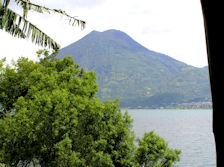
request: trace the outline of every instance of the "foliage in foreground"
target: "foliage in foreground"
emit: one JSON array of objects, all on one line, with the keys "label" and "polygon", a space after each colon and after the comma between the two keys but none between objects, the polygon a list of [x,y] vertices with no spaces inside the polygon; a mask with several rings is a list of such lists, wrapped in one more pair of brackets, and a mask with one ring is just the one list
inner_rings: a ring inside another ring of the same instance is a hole
[{"label": "foliage in foreground", "polygon": [[0,0],[0,30],[4,30],[11,35],[15,37],[21,38],[32,39],[32,42],[41,46],[47,46],[52,49],[57,50],[60,48],[60,45],[50,37],[33,24],[27,20],[28,11],[32,11],[40,13],[44,13],[45,12],[49,14],[52,13],[57,13],[68,18],[69,22],[72,26],[77,25],[81,26],[81,28],[84,28],[86,23],[83,21],[69,15],[64,11],[60,9],[52,9],[33,3],[32,3],[28,0],[14,0],[17,6],[21,8],[23,12],[22,16],[17,13],[9,8],[8,7],[10,3],[10,0]]},{"label": "foliage in foreground", "polygon": [[12,167],[19,166],[25,167],[31,165],[35,166],[50,167],[54,166],[63,167],[136,167],[150,167],[148,166],[168,167],[180,160],[179,159],[180,150],[169,149],[167,143],[160,137],[153,132],[146,133],[142,139],[138,139],[138,148],[134,143],[135,139],[132,130],[132,120],[127,113],[123,114],[121,112],[117,100],[103,104],[96,96],[97,89],[96,76],[94,72],[86,72],[72,61],[72,57],[67,57],[62,60],[56,59],[48,55],[48,51],[38,53],[46,55],[38,61],[40,62],[34,62],[22,57],[15,63],[13,67],[5,66],[3,59],[0,63],[0,102],[1,108],[0,117],[0,166]]}]

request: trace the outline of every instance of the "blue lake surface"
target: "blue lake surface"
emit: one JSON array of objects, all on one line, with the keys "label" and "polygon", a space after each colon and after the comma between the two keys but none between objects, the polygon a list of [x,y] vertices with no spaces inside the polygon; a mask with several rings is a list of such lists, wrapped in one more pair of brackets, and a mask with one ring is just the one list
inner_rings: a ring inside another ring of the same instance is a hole
[{"label": "blue lake surface", "polygon": [[128,109],[128,112],[131,116],[134,121],[133,124],[133,129],[135,133],[136,137],[143,137],[144,133],[153,130],[167,141],[170,147],[179,149],[182,151],[181,156],[181,161],[175,164],[176,167],[216,167],[216,161],[215,146],[214,139],[212,131],[212,110],[171,110],[165,109],[161,110],[143,109]]}]

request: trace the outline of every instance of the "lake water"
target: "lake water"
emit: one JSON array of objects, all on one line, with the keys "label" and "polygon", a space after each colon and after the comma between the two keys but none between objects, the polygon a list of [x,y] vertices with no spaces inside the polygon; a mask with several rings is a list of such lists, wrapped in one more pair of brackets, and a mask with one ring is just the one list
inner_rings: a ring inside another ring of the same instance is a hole
[{"label": "lake water", "polygon": [[144,133],[153,130],[167,141],[170,147],[179,149],[182,151],[181,156],[181,161],[174,166],[181,167],[216,167],[216,161],[215,146],[214,139],[212,131],[212,110],[162,110],[140,109],[128,109],[129,114],[134,120],[133,125],[133,129],[137,137],[143,137]]}]

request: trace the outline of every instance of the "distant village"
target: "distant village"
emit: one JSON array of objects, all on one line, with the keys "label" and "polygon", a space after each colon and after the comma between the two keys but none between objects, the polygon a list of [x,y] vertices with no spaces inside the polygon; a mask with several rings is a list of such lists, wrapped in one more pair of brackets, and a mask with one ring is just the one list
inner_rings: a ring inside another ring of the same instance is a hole
[{"label": "distant village", "polygon": [[177,105],[177,108],[187,108],[202,109],[200,108],[205,109],[211,109],[212,107],[212,102],[210,101],[206,102],[196,102],[182,103]]},{"label": "distant village", "polygon": [[153,107],[145,107],[139,106],[135,108],[129,107],[125,107],[125,109],[212,109],[212,103],[211,101],[207,101],[205,102],[192,102],[177,104],[173,104],[169,106]]}]

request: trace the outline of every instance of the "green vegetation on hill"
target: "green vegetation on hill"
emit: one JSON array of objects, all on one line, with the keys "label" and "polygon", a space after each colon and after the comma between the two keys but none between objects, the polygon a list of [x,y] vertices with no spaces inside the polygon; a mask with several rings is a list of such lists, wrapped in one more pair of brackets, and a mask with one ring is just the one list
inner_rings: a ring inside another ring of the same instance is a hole
[{"label": "green vegetation on hill", "polygon": [[197,68],[178,61],[166,55],[149,50],[135,41],[125,33],[117,30],[109,30],[104,32],[100,32],[94,31],[89,34],[80,40],[62,49],[57,58],[63,58],[70,55],[75,61],[89,71],[95,71],[97,75],[97,80],[99,87],[98,97],[104,101],[119,98],[121,107],[136,107],[140,106],[145,107],[156,107],[174,105],[186,102],[199,101],[211,101],[208,74],[208,69],[204,68]]}]

